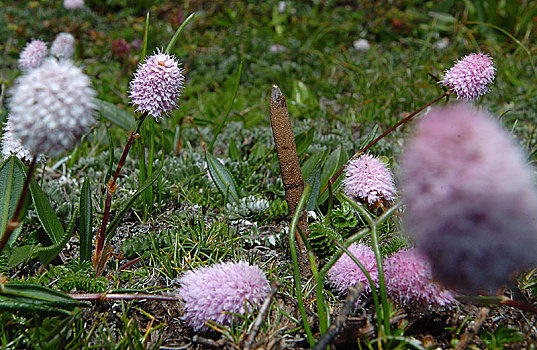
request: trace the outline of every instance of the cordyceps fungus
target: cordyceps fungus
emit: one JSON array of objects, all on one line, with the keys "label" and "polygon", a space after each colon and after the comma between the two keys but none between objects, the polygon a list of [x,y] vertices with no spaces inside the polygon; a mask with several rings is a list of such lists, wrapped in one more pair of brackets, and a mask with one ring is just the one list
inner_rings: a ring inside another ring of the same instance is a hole
[{"label": "cordyceps fungus", "polygon": [[184,318],[191,328],[197,331],[208,330],[207,322],[211,321],[221,324],[229,324],[236,318],[232,313],[244,315],[262,302],[270,290],[269,283],[263,271],[255,265],[249,265],[246,261],[222,263],[187,272],[180,280],[180,286],[179,294],[185,303],[185,314]]},{"label": "cordyceps fungus", "polygon": [[431,261],[434,278],[446,286],[472,294],[482,290],[495,291],[507,282],[511,275],[519,270],[533,266],[537,260],[537,195],[532,174],[519,147],[492,117],[465,104],[458,104],[445,108],[432,110],[430,114],[420,122],[413,138],[403,156],[402,168],[403,172],[402,187],[403,197],[406,202],[405,225],[409,234],[414,236],[417,246]]}]

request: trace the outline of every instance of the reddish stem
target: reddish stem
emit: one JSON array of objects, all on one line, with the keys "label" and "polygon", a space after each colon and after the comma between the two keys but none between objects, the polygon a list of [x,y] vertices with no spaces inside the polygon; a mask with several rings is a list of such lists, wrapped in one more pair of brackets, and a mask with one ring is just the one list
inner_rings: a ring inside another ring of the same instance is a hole
[{"label": "reddish stem", "polygon": [[102,223],[97,237],[96,246],[93,262],[95,268],[100,262],[105,239],[105,234],[109,219],[112,195],[117,189],[116,181],[119,175],[120,171],[124,164],[129,151],[148,113],[143,113],[140,117],[135,131],[131,133],[124,149],[113,178],[108,181],[107,188],[108,188],[103,215]]},{"label": "reddish stem", "polygon": [[30,182],[32,179],[33,174],[37,161],[37,156],[34,156],[28,170],[21,194],[16,208],[12,217],[8,222],[6,226],[3,234],[0,240],[0,253],[2,252],[10,238],[15,229],[19,228],[20,222],[20,218],[24,204],[28,191]]},{"label": "reddish stem", "polygon": [[82,293],[78,294],[72,293],[68,295],[77,300],[89,301],[92,300],[99,300],[103,301],[108,300],[139,300],[146,299],[150,300],[173,301],[178,301],[180,300],[178,296],[168,295],[159,295],[139,293],[130,294],[116,293]]},{"label": "reddish stem", "polygon": [[[337,179],[341,174],[349,162],[354,159],[358,157],[374,145],[380,140],[386,136],[397,128],[401,125],[409,121],[415,116],[426,108],[435,103],[441,99],[447,96],[452,92],[447,91],[446,92],[434,99],[430,101],[411,114],[404,118],[387,130],[381,135],[372,141],[366,146],[351,157],[348,162],[335,173],[329,181],[333,185]],[[320,195],[326,191],[328,184],[321,190]]]}]

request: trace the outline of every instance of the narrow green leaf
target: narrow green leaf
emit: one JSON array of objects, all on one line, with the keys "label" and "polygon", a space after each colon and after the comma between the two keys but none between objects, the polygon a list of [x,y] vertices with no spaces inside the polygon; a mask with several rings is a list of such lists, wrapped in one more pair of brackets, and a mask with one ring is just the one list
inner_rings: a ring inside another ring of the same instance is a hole
[{"label": "narrow green leaf", "polygon": [[232,161],[238,161],[242,159],[242,156],[233,138],[231,138],[229,145],[229,157],[230,157]]},{"label": "narrow green leaf", "polygon": [[165,53],[169,53],[170,51],[175,45],[180,35],[188,23],[195,17],[196,13],[197,12],[193,12],[192,14],[188,16],[177,30],[176,32],[170,41],[168,45],[165,50]]},{"label": "narrow green leaf", "polygon": [[149,23],[150,13],[148,12],[147,11],[145,24],[144,37],[143,42],[141,55],[140,58],[140,62],[144,62],[147,50],[148,35],[149,27]]},{"label": "narrow green leaf", "polygon": [[80,261],[90,261],[92,257],[91,251],[92,249],[92,237],[93,239],[92,230],[92,217],[93,209],[91,199],[91,192],[89,184],[89,180],[86,176],[81,190],[80,203],[79,233],[80,237]]},{"label": "narrow green leaf", "polygon": [[44,302],[49,306],[72,308],[82,306],[87,306],[88,304],[74,299],[68,295],[62,292],[46,287],[29,283],[15,283],[13,282],[0,285],[0,295],[5,296],[21,298],[37,301]]},{"label": "narrow green leaf", "polygon": [[37,302],[33,300],[24,298],[13,298],[7,297],[0,295],[0,310],[3,311],[31,316],[36,314],[50,316],[67,316],[72,313],[63,309],[50,306],[46,303],[41,302]]},{"label": "narrow green leaf", "polygon": [[209,171],[213,180],[217,187],[224,196],[230,194],[233,201],[235,202],[239,202],[239,195],[236,188],[235,182],[232,176],[224,166],[213,156],[208,152],[206,152],[206,160],[208,165]]},{"label": "narrow green leaf", "polygon": [[321,181],[321,168],[319,165],[310,175],[307,179],[305,185],[310,184],[311,190],[306,206],[306,211],[311,211],[315,209],[321,186],[320,187]]},{"label": "narrow green leaf", "polygon": [[315,168],[316,168],[319,163],[322,163],[329,154],[329,150],[322,150],[324,151],[319,151],[310,155],[301,167],[301,171],[303,176],[303,178],[307,179]]},{"label": "narrow green leaf", "polygon": [[50,204],[49,199],[34,179],[30,180],[30,191],[33,203],[37,213],[38,218],[44,230],[54,245],[56,243],[64,236],[64,230],[56,214]]},{"label": "narrow green leaf", "polygon": [[[0,197],[0,234],[3,232],[7,223],[11,218],[17,205],[24,184],[25,176],[26,178],[25,171],[21,170],[16,164],[18,159],[12,155],[5,160],[0,166],[0,193],[2,194]],[[20,226],[13,233],[8,244],[9,246],[17,238],[20,232]]]},{"label": "narrow green leaf", "polygon": [[371,142],[376,138],[376,136],[378,129],[378,125],[377,123],[367,136],[361,143],[359,147],[359,149],[363,149],[364,148]]},{"label": "narrow green leaf", "polygon": [[295,136],[295,142],[297,149],[297,153],[299,157],[305,153],[310,145],[312,143],[315,132],[315,128],[313,127],[308,130],[301,133]]},{"label": "narrow green leaf", "polygon": [[113,236],[118,225],[127,212],[132,206],[137,197],[141,195],[144,191],[146,189],[154,183],[159,177],[163,167],[163,162],[159,169],[154,172],[138,189],[135,193],[124,206],[116,215],[108,227],[105,234],[106,236],[105,247],[108,245]]},{"label": "narrow green leaf", "polygon": [[[349,158],[348,153],[340,148],[338,148],[328,157],[323,167],[321,174],[321,188],[327,185],[329,180],[346,162]],[[329,192],[325,191],[318,199],[318,205],[322,204],[328,198]],[[338,177],[338,178],[332,186],[334,190],[338,187],[342,180],[343,175]]]},{"label": "narrow green leaf", "polygon": [[74,233],[74,229],[76,220],[78,213],[78,209],[76,209],[72,215],[67,229],[64,234],[58,242],[50,246],[44,247],[39,247],[36,249],[37,255],[39,259],[44,266],[48,265],[60,252],[65,246]]},{"label": "narrow green leaf", "polygon": [[16,247],[11,251],[9,256],[7,265],[9,269],[13,268],[18,265],[30,259],[33,254],[35,246],[31,245],[25,245],[17,247]]},{"label": "narrow green leaf", "polygon": [[135,119],[132,115],[116,105],[100,99],[95,99],[98,110],[103,117],[111,122],[124,129],[128,131],[132,130],[135,125]]}]

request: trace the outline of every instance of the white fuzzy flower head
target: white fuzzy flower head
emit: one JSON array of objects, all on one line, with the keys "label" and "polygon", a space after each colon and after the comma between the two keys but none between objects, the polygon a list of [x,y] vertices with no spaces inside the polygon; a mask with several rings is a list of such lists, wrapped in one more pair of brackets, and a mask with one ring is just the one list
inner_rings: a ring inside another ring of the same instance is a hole
[{"label": "white fuzzy flower head", "polygon": [[20,140],[13,137],[12,130],[13,124],[9,116],[6,123],[4,126],[2,137],[2,148],[1,150],[3,158],[4,159],[8,158],[12,154],[24,162],[31,162],[33,158],[29,151],[23,147]]},{"label": "white fuzzy flower head", "polygon": [[20,140],[22,144],[33,155],[45,153],[54,157],[72,148],[89,129],[94,123],[93,115],[95,107],[94,99],[96,94],[92,87],[90,79],[77,67],[67,60],[59,61],[52,59],[47,59],[41,66],[21,76],[17,79],[11,92],[8,107],[11,114],[10,118],[13,124],[12,131],[13,137]]},{"label": "white fuzzy flower head", "polygon": [[63,3],[63,5],[66,9],[71,10],[83,8],[85,5],[85,4],[84,0],[64,0]]},{"label": "white fuzzy flower head", "polygon": [[51,46],[50,53],[60,59],[71,59],[74,54],[74,45],[75,39],[70,33],[62,32],[57,35]]},{"label": "white fuzzy flower head", "polygon": [[43,61],[47,54],[48,49],[46,43],[40,40],[33,40],[27,44],[21,53],[18,63],[21,70],[26,71],[39,67]]}]

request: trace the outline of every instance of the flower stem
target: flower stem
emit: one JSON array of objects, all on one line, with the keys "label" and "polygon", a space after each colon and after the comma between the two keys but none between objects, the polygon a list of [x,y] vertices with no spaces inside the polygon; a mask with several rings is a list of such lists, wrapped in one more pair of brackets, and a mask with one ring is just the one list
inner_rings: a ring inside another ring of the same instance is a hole
[{"label": "flower stem", "polygon": [[28,169],[26,177],[17,206],[12,217],[8,222],[2,235],[0,239],[0,253],[2,252],[10,238],[15,229],[17,229],[20,225],[20,218],[24,205],[25,199],[28,193],[29,185],[33,175],[37,161],[37,156],[34,156],[30,165]]},{"label": "flower stem", "polygon": [[390,323],[389,306],[387,300],[387,296],[384,277],[382,257],[380,250],[376,223],[364,207],[348,196],[341,191],[339,192],[340,196],[344,199],[366,219],[370,227],[369,233],[371,238],[373,251],[375,255],[377,265],[379,282],[379,291],[382,307],[382,313],[384,324],[384,335],[390,335]]},{"label": "flower stem", "polygon": [[106,230],[108,224],[112,195],[117,189],[116,181],[119,175],[120,171],[124,164],[129,151],[134,141],[138,134],[143,123],[147,116],[147,113],[143,113],[140,117],[136,129],[130,135],[119,162],[116,170],[112,179],[108,181],[107,188],[108,188],[103,217],[96,243],[96,248],[93,260],[93,265],[96,269],[97,277],[100,276],[101,268],[105,265],[101,262]]},{"label": "flower stem", "polygon": [[[443,93],[443,94],[428,102],[418,109],[406,117],[402,119],[382,134],[352,156],[347,163],[336,172],[329,181],[330,184],[334,184],[345,168],[350,161],[357,158],[382,139],[401,125],[411,120],[415,116],[428,107],[439,101],[441,99],[450,95],[452,91],[447,91]],[[325,192],[328,186],[328,182],[320,192],[319,195],[320,196]]]}]

